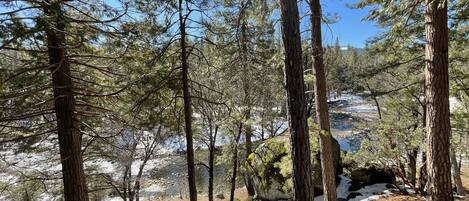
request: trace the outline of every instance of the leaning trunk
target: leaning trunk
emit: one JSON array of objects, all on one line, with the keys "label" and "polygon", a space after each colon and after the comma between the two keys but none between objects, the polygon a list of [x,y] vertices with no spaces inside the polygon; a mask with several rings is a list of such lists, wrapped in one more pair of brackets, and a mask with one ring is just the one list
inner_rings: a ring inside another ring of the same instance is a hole
[{"label": "leaning trunk", "polygon": [[304,79],[303,76],[301,43],[299,25],[299,14],[296,0],[280,0],[281,8],[282,30],[283,45],[284,43],[286,85],[288,101],[290,138],[293,169],[293,200],[298,201],[314,201],[313,184],[311,174],[311,156],[308,129],[306,117],[306,108]]},{"label": "leaning trunk", "polygon": [[197,195],[195,175],[194,155],[193,144],[192,121],[192,117],[191,98],[189,88],[188,67],[189,69],[187,58],[188,56],[186,48],[186,40],[185,19],[182,12],[183,0],[179,0],[179,21],[181,38],[180,41],[181,50],[182,74],[183,93],[184,107],[185,129],[186,134],[187,152],[188,183],[189,187],[190,201],[197,201]]},{"label": "leaning trunk", "polygon": [[427,135],[427,157],[428,185],[429,201],[447,201],[452,200],[451,177],[450,152],[450,128],[449,105],[449,91],[448,68],[448,31],[447,24],[448,20],[447,13],[447,1],[437,0],[426,0],[425,21],[425,35],[426,39],[425,52],[425,71],[426,91],[427,113],[427,125],[426,129]]},{"label": "leaning trunk", "polygon": [[52,82],[54,97],[54,103],[56,115],[58,131],[58,136],[64,188],[64,200],[69,201],[87,201],[88,197],[87,188],[85,180],[81,150],[81,139],[75,106],[75,98],[73,92],[73,86],[69,61],[67,56],[65,34],[65,18],[59,2],[53,2],[44,9],[45,14],[53,19],[54,27],[46,27],[47,42],[50,70],[52,73]]},{"label": "leaning trunk", "polygon": [[316,114],[319,126],[320,146],[320,151],[322,175],[324,199],[328,201],[336,201],[337,197],[335,181],[335,171],[333,159],[333,139],[330,130],[329,114],[328,110],[326,80],[324,69],[322,44],[321,33],[321,8],[319,0],[310,0],[312,32],[312,43],[313,65],[316,77],[315,90]]}]

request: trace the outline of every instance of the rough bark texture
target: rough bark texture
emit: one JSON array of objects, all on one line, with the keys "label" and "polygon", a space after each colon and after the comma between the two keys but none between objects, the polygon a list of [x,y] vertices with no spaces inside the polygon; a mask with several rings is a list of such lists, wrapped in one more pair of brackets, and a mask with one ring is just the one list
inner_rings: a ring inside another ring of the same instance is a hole
[{"label": "rough bark texture", "polygon": [[83,166],[81,150],[81,136],[78,121],[76,116],[75,99],[73,92],[73,85],[70,73],[70,64],[67,56],[65,34],[65,18],[59,2],[50,3],[44,10],[46,14],[54,20],[53,27],[48,26],[46,30],[48,52],[50,68],[52,75],[52,81],[54,96],[54,101],[58,132],[58,136],[63,178],[64,190],[64,197],[65,201],[87,201],[88,197]]},{"label": "rough bark texture", "polygon": [[291,145],[293,168],[293,200],[298,201],[312,201],[314,198],[313,186],[311,174],[311,160],[310,147],[306,115],[305,89],[303,76],[301,43],[299,27],[299,17],[297,4],[297,0],[280,0],[281,7],[282,29],[282,35],[285,52],[285,70],[287,94],[288,98],[289,122],[289,126],[291,138]]},{"label": "rough bark texture", "polygon": [[189,88],[188,67],[189,69],[187,58],[188,56],[186,48],[186,39],[185,22],[185,18],[183,15],[183,10],[182,8],[183,0],[179,0],[179,18],[181,39],[180,40],[181,51],[182,73],[183,94],[184,106],[185,129],[186,135],[187,158],[188,176],[188,180],[190,199],[192,201],[197,201],[197,195],[195,175],[194,155],[193,144],[192,121],[192,115],[191,98]]},{"label": "rough bark texture", "polygon": [[331,201],[336,201],[337,197],[335,181],[336,172],[334,167],[333,152],[333,139],[330,130],[329,114],[328,110],[327,97],[326,79],[323,60],[323,53],[321,33],[321,8],[319,0],[310,0],[312,32],[312,43],[313,65],[315,72],[316,79],[315,88],[315,92],[316,114],[320,130],[319,134],[320,138],[320,151],[322,175],[324,198],[324,200]]},{"label": "rough bark texture", "polygon": [[426,37],[425,54],[425,71],[426,91],[427,113],[427,125],[426,129],[427,135],[427,146],[426,150],[427,154],[428,190],[430,201],[446,201],[452,200],[451,181],[450,152],[450,129],[449,106],[449,92],[448,69],[448,54],[447,1],[433,0],[426,0],[425,21],[425,33]]},{"label": "rough bark texture", "polygon": [[456,156],[454,149],[452,149],[450,154],[451,154],[450,158],[451,162],[452,173],[454,181],[454,183],[456,187],[456,191],[458,195],[465,196],[465,190],[462,183],[460,171]]}]

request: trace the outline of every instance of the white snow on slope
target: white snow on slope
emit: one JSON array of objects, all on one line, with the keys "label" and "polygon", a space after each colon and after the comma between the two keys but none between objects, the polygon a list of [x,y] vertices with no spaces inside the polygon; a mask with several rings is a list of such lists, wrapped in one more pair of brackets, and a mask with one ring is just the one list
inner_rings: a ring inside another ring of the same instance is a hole
[{"label": "white snow on slope", "polygon": [[[337,198],[339,198],[346,199],[350,194],[354,192],[357,193],[361,194],[354,198],[350,199],[350,201],[370,201],[378,199],[382,197],[389,196],[391,193],[387,187],[386,188],[387,183],[380,183],[367,186],[356,191],[352,191],[352,192],[348,191],[351,185],[351,180],[343,175],[338,175],[341,179],[339,184],[337,187]],[[318,196],[313,200],[318,201],[323,201],[324,199],[323,195],[319,196]]]}]

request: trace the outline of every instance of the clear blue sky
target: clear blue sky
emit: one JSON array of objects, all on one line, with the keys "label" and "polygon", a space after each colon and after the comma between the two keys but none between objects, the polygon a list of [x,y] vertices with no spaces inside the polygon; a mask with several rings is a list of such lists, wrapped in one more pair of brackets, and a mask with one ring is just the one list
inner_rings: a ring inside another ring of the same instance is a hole
[{"label": "clear blue sky", "polygon": [[[350,45],[356,47],[364,47],[367,39],[374,36],[382,30],[373,22],[362,20],[367,16],[369,9],[352,9],[346,6],[349,4],[354,4],[360,1],[358,0],[321,0],[323,13],[337,14],[339,16],[339,20],[335,23],[328,26],[324,24],[322,27],[324,44],[335,44],[335,38],[338,37],[341,46],[345,46]],[[309,18],[305,18],[302,25],[302,28],[310,28]],[[307,5],[303,2],[300,6],[303,14],[308,11]]]}]

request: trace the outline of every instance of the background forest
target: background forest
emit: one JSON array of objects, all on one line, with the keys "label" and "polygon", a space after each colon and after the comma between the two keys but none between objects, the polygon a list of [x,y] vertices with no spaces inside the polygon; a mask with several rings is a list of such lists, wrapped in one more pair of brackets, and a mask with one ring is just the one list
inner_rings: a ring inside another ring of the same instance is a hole
[{"label": "background forest", "polygon": [[[363,48],[342,45],[340,38],[324,32],[329,26],[341,20],[340,13],[321,12],[320,0],[189,0],[79,0],[71,1],[49,0],[0,0],[0,200],[230,200],[364,200],[393,198],[403,200],[441,200],[464,199],[469,187],[469,64],[469,1],[463,0],[365,0],[348,2],[349,9],[363,9],[369,11],[364,21],[373,21],[382,31],[369,39]],[[447,75],[442,85],[433,85],[432,78]],[[327,37],[336,42],[324,42]]]}]

